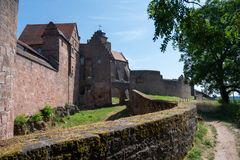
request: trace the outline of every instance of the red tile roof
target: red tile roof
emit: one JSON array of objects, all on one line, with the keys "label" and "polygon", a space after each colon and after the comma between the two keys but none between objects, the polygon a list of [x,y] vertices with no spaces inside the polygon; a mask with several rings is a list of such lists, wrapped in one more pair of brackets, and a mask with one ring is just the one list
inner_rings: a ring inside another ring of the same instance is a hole
[{"label": "red tile roof", "polygon": [[[46,27],[47,27],[47,24],[38,24],[34,25],[27,25],[22,33],[18,39],[25,43],[29,45],[32,45],[43,44],[43,41],[42,36],[44,32]],[[56,24],[57,28],[62,32],[67,39],[68,40],[70,40],[71,37],[75,26],[76,26],[76,23],[66,23],[64,24]]]},{"label": "red tile roof", "polygon": [[120,61],[127,62],[127,60],[121,52],[113,51],[112,52],[113,58],[116,60]]}]

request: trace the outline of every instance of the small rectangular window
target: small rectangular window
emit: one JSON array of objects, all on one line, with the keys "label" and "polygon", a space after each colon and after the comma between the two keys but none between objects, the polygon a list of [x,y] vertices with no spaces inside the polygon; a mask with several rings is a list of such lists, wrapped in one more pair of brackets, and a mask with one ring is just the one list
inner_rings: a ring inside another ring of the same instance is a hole
[{"label": "small rectangular window", "polygon": [[83,65],[84,63],[84,57],[81,57],[80,60],[80,64]]}]

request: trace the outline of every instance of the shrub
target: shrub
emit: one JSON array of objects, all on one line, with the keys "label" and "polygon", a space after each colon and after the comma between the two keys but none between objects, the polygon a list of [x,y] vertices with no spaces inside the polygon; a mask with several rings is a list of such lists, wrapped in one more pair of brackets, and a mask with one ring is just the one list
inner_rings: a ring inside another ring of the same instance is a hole
[{"label": "shrub", "polygon": [[235,103],[232,103],[228,105],[223,105],[222,108],[222,113],[230,118],[231,118],[231,120],[235,121],[240,128],[240,105]]},{"label": "shrub", "polygon": [[33,122],[38,122],[43,120],[43,117],[41,112],[37,112],[37,113],[32,116],[31,115],[30,121]]},{"label": "shrub", "polygon": [[30,118],[23,114],[21,115],[19,115],[15,118],[14,123],[16,125],[23,125],[27,123],[29,119]]},{"label": "shrub", "polygon": [[53,116],[54,110],[50,105],[46,105],[41,111],[43,117],[48,119],[49,118]]}]

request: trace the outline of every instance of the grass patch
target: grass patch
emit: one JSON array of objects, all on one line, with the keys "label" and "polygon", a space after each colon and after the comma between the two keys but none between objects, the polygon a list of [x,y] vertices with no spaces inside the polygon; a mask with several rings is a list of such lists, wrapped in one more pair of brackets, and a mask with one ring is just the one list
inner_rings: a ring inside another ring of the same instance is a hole
[{"label": "grass patch", "polygon": [[198,148],[197,147],[193,147],[189,153],[188,154],[186,160],[194,160],[192,159],[197,160],[201,160],[202,151]]},{"label": "grass patch", "polygon": [[197,140],[203,141],[203,139],[206,134],[208,130],[204,124],[203,122],[199,122],[197,126],[196,139]]},{"label": "grass patch", "polygon": [[117,97],[112,97],[112,104],[114,105],[119,104],[119,98]]},{"label": "grass patch", "polygon": [[122,111],[122,110],[126,109],[126,106],[117,106],[113,107],[109,107],[92,110],[82,111],[71,116],[66,116],[68,117],[63,118],[64,123],[62,122],[57,122],[56,127],[65,128],[67,128],[84,124],[89,124],[94,123],[105,120],[112,116],[112,115]]},{"label": "grass patch", "polygon": [[167,96],[153,95],[149,95],[152,99],[157,100],[171,101],[180,101],[181,99],[182,98],[171,96]]},{"label": "grass patch", "polygon": [[189,151],[185,159],[186,160],[195,160],[210,159],[210,160],[214,158],[214,155],[213,150],[212,150],[216,143],[216,133],[212,127],[203,122],[198,122],[197,127],[197,131],[195,135],[193,148]]}]

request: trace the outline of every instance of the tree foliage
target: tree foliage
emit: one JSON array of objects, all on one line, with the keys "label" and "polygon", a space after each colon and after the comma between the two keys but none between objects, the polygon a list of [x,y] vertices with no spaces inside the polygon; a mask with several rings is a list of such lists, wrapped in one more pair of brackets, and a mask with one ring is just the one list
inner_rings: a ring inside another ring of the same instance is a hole
[{"label": "tree foliage", "polygon": [[163,38],[163,42],[160,50],[165,51],[168,43],[172,41],[173,46],[178,48],[181,53],[182,51],[181,59],[184,63],[184,74],[190,81],[193,84],[201,85],[208,89],[209,92],[216,92],[221,94],[224,103],[229,103],[229,94],[234,91],[240,93],[240,0],[208,0],[203,4],[201,6],[200,1],[192,0],[194,1],[182,0],[152,0],[149,5],[148,12],[150,18],[154,20],[155,30],[154,40],[159,38]]}]

